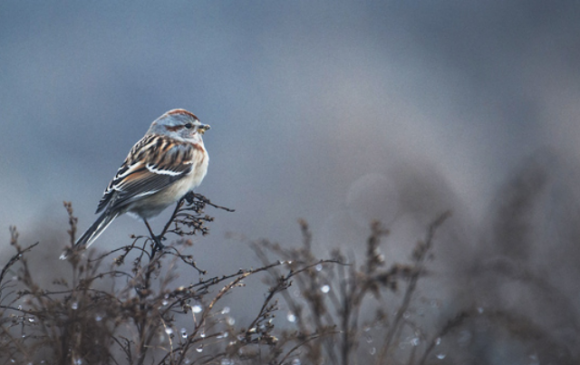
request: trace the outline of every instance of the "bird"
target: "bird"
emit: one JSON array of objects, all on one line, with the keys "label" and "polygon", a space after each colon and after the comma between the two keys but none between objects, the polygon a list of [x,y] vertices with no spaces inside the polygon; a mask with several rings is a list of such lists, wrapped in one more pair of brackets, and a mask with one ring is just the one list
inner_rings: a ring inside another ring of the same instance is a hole
[{"label": "bird", "polygon": [[[211,127],[201,123],[194,114],[184,109],[172,109],[153,121],[143,138],[136,143],[105,190],[95,213],[102,213],[75,243],[74,248],[89,247],[117,217],[127,213],[143,220],[156,244],[160,245],[153,233],[147,220],[158,215],[169,206],[179,201],[189,192],[200,185],[207,173],[209,160],[209,156],[203,142],[202,135]],[[66,250],[59,258],[63,260],[67,258]]]}]

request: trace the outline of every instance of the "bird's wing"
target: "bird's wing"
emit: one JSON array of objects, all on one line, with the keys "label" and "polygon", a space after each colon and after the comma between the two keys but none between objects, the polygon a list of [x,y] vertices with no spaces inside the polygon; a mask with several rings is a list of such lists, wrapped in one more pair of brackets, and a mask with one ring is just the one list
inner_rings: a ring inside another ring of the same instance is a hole
[{"label": "bird's wing", "polygon": [[125,161],[118,170],[116,175],[106,189],[97,209],[97,214],[106,208],[113,210],[156,193],[189,174],[194,167],[196,155],[201,147],[185,142],[181,142],[161,135],[148,135],[135,144]]}]

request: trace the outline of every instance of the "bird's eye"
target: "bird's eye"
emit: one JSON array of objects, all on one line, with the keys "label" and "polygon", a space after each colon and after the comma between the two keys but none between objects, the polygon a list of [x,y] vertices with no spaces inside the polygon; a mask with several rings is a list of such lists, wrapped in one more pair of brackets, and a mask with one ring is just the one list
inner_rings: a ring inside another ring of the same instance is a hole
[{"label": "bird's eye", "polygon": [[185,126],[185,128],[190,129],[194,126],[193,125],[192,123],[187,123],[183,126]]}]

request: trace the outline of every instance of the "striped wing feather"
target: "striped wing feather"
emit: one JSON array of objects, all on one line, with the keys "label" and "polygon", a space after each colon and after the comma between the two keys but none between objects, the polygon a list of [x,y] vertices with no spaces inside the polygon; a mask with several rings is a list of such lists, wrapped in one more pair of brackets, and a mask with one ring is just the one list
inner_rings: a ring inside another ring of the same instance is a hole
[{"label": "striped wing feather", "polygon": [[116,175],[106,189],[97,209],[97,214],[105,209],[115,210],[161,190],[187,175],[192,171],[195,148],[192,144],[173,140],[157,135],[150,135],[137,142],[122,165],[118,170]]}]

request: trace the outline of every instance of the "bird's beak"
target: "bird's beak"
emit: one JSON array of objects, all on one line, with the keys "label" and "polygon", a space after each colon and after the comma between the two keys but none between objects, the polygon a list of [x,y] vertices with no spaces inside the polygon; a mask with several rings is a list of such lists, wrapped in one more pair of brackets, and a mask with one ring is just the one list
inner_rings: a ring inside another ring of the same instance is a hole
[{"label": "bird's beak", "polygon": [[210,125],[202,125],[198,127],[199,133],[201,133],[203,135],[206,131],[210,129]]}]

